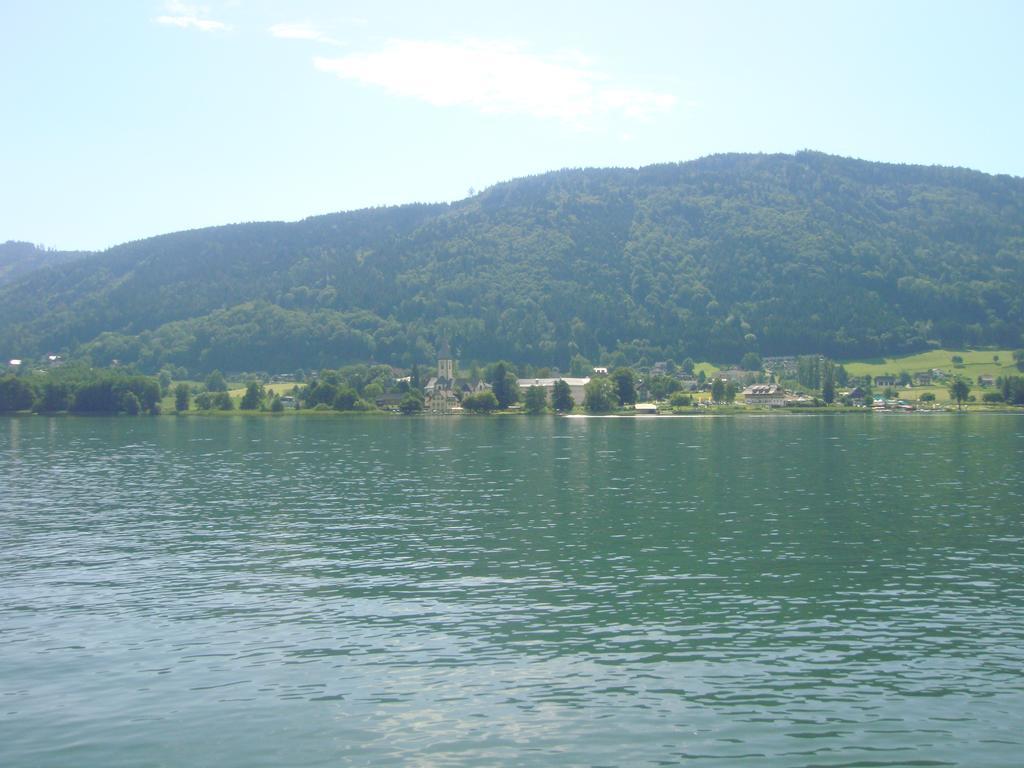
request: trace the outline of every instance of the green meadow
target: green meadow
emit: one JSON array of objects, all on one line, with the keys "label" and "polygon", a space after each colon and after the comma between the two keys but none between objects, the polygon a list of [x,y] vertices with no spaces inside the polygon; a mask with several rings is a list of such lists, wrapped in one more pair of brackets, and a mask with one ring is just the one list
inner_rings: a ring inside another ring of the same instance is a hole
[{"label": "green meadow", "polygon": [[[1014,363],[1012,349],[964,350],[939,349],[907,356],[851,361],[844,361],[843,364],[848,373],[855,376],[892,374],[897,375],[904,371],[911,374],[938,369],[954,375],[959,374],[975,383],[979,375],[987,375],[997,376],[1020,374]],[[963,359],[963,365],[955,365],[952,359],[956,355]]]}]

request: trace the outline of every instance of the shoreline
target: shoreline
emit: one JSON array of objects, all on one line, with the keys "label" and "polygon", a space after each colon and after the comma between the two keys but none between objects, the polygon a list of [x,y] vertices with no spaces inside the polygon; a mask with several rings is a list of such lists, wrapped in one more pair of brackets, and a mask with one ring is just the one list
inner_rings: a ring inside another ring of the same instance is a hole
[{"label": "shoreline", "polygon": [[739,408],[705,409],[701,412],[632,413],[626,412],[593,413],[581,412],[528,414],[522,411],[479,413],[440,414],[423,412],[414,414],[404,414],[388,411],[316,411],[309,409],[281,412],[238,410],[225,411],[213,410],[131,415],[124,413],[90,413],[17,411],[0,413],[0,417],[57,417],[80,418],[112,417],[125,418],[288,418],[353,418],[358,417],[381,418],[471,418],[550,417],[570,419],[688,419],[742,417],[792,417],[866,415],[881,416],[986,415],[1024,415],[1024,407],[995,408],[933,409],[909,411],[893,411],[858,408],[746,409]]}]

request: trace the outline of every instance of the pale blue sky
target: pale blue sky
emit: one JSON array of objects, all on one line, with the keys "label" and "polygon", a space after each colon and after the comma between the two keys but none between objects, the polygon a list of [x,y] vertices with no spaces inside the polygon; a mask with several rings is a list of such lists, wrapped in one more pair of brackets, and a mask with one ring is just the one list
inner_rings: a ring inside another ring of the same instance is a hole
[{"label": "pale blue sky", "polygon": [[1024,3],[1018,2],[515,2],[278,2],[274,0],[0,2],[0,240],[21,239],[61,248],[97,248],[164,232],[239,221],[293,219],[319,213],[406,202],[453,200],[502,180],[564,167],[627,166],[686,160],[717,152],[791,152],[806,148],[874,160],[962,166],[1023,176]]}]

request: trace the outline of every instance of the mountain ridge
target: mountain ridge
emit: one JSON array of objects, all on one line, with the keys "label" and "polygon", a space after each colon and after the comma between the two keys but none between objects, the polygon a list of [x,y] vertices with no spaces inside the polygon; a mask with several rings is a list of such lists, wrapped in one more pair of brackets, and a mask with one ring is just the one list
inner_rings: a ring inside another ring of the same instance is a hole
[{"label": "mountain ridge", "polygon": [[750,349],[764,354],[810,352],[856,356],[968,343],[1020,344],[1024,321],[1024,180],[966,169],[877,163],[802,151],[794,155],[727,154],[633,169],[565,169],[503,182],[454,203],[413,204],[313,216],[296,222],[256,222],[190,230],[122,244],[70,264],[32,273],[0,289],[0,353],[26,357],[61,350],[103,363],[115,358],[150,369],[169,363],[193,369],[288,369],[370,359],[401,364],[429,360],[440,337],[449,338],[465,357],[564,365],[577,352],[595,359],[617,354],[626,360],[697,355],[733,360]]}]

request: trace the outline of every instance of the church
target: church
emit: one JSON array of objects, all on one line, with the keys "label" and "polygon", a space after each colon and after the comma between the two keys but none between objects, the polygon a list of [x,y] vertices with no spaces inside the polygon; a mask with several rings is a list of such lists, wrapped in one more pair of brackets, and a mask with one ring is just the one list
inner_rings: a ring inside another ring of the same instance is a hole
[{"label": "church", "polygon": [[429,413],[448,414],[461,409],[460,400],[463,395],[489,389],[489,385],[482,382],[472,382],[467,379],[460,379],[455,376],[455,361],[447,339],[441,342],[437,364],[437,375],[429,379],[424,387],[425,401],[425,408]]}]

